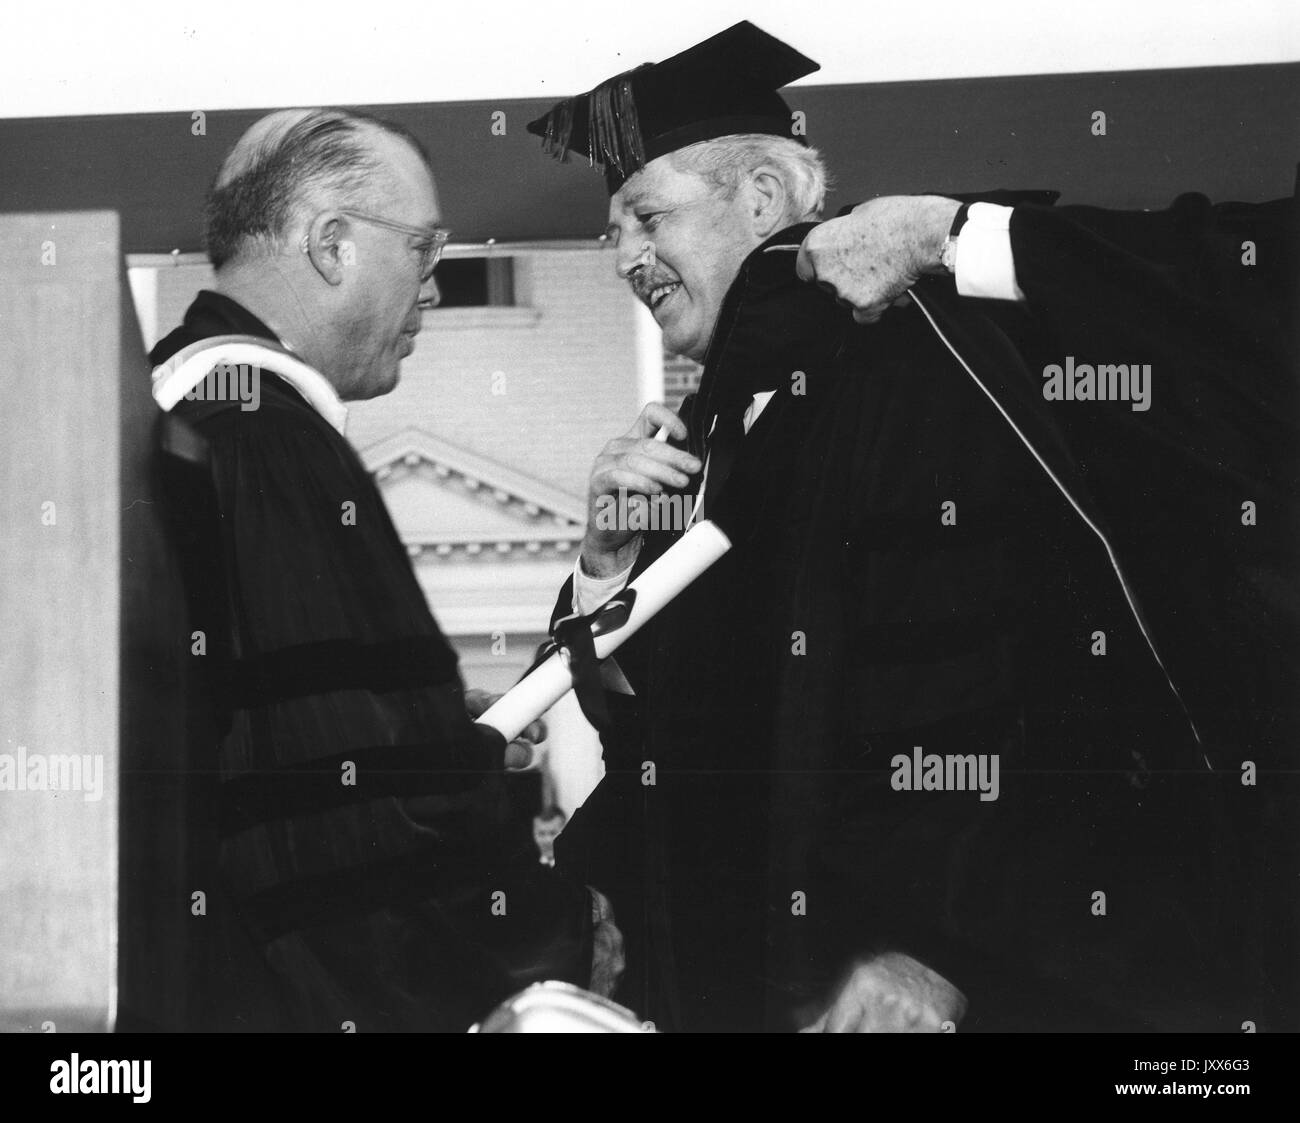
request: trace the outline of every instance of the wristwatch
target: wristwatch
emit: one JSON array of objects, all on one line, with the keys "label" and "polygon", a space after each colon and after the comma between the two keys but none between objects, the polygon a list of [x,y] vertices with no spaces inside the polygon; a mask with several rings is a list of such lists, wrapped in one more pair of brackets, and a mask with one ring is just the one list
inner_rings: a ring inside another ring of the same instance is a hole
[{"label": "wristwatch", "polygon": [[966,221],[970,207],[970,203],[962,203],[957,211],[952,224],[942,246],[941,255],[941,265],[948,274],[955,276],[956,265],[957,243],[960,232]]}]

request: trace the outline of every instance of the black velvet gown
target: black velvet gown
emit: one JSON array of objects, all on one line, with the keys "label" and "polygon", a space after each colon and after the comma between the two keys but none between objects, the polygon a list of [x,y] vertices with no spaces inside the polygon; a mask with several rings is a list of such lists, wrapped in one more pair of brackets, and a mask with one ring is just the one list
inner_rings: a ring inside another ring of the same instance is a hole
[{"label": "black velvet gown", "polygon": [[[186,566],[195,618],[176,627],[205,630],[215,707],[209,822],[194,824],[193,847],[214,878],[206,927],[196,928],[204,991],[199,1021],[205,1028],[286,1028],[338,1032],[345,1021],[360,1030],[464,1030],[505,996],[540,977],[585,983],[590,966],[589,903],[585,888],[543,875],[529,841],[511,829],[500,767],[502,739],[466,718],[456,657],[434,620],[382,499],[354,449],[287,382],[264,370],[259,409],[244,412],[237,403],[182,401],[172,414],[206,442],[207,462],[197,481],[175,487],[173,521],[188,545]],[[274,335],[245,309],[219,294],[204,291],[151,356],[156,364],[198,339],[227,334]]]},{"label": "black velvet gown", "polygon": [[[630,968],[622,998],[664,1026],[709,1030],[790,1029],[807,1022],[853,961],[887,949],[909,953],[948,977],[970,1000],[962,1030],[1221,1029],[1295,1024],[1295,791],[1294,686],[1297,677],[1296,422],[1292,284],[1283,265],[1295,262],[1291,203],[1215,210],[1193,197],[1158,215],[1117,215],[1081,208],[1017,207],[1011,234],[1026,306],[959,299],[949,280],[924,281],[916,302],[867,327],[795,276],[793,251],[808,227],[785,230],[747,259],[722,308],[698,397],[684,407],[698,453],[720,402],[775,388],[710,509],[735,546],[617,657],[637,696],[609,695],[621,719],[604,739],[607,776],[558,841],[559,866],[610,892],[628,938]],[[1153,408],[1134,412],[1130,402],[1047,402],[1041,369],[1070,355],[1080,362],[1153,363]],[[975,791],[898,791],[893,761],[919,747],[926,753],[999,757],[999,798],[983,802]],[[1240,242],[1251,236],[1274,254],[1268,275],[1242,273]],[[649,531],[637,566],[653,561],[677,535]],[[1242,526],[1242,501],[1256,498],[1270,525]],[[1256,786],[1242,784],[1245,760],[1261,771]],[[571,610],[566,585],[556,615]]]}]

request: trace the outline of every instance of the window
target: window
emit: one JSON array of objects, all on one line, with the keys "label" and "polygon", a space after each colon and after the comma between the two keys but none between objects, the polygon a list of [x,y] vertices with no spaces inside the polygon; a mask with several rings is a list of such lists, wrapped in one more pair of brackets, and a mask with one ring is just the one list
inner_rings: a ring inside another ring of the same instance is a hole
[{"label": "window", "polygon": [[441,296],[440,308],[496,307],[510,307],[514,305],[514,261],[508,257],[444,257],[436,268],[435,277]]}]

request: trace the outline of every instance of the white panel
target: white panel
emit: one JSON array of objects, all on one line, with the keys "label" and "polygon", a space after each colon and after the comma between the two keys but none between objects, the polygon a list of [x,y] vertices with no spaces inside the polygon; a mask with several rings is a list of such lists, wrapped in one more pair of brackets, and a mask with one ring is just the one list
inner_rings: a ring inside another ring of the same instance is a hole
[{"label": "white panel", "polygon": [[[0,1028],[104,1029],[111,1023],[115,991],[118,890],[117,869],[120,525],[119,440],[122,299],[116,215],[85,213],[0,216],[0,363],[6,373],[7,423],[0,449],[0,615],[6,635],[0,646]],[[57,767],[61,791],[50,788],[51,767]]]},{"label": "white panel", "polygon": [[160,337],[159,331],[157,297],[157,270],[150,268],[133,267],[128,269],[128,279],[137,319],[145,348],[150,350]]},{"label": "white panel", "polygon": [[640,405],[650,402],[662,402],[664,398],[664,358],[662,332],[650,311],[645,305],[636,301],[637,314],[635,319],[636,341],[637,387]]},{"label": "white panel", "polygon": [[1300,56],[1300,27],[1293,0],[1146,0],[1092,0],[1085,4],[1045,4],[1038,0],[932,0],[920,10],[915,5],[822,0],[812,9],[783,0],[658,0],[651,20],[640,9],[591,0],[563,3],[456,6],[373,0],[363,10],[336,2],[313,5],[309,19],[298,5],[268,5],[262,0],[230,0],[208,9],[167,0],[136,0],[128,7],[79,5],[72,21],[64,3],[6,5],[6,53],[0,73],[0,114],[17,117],[306,105],[386,104],[558,96],[591,87],[617,70],[674,53],[740,19],[749,19],[822,63],[818,84],[1293,61]]}]

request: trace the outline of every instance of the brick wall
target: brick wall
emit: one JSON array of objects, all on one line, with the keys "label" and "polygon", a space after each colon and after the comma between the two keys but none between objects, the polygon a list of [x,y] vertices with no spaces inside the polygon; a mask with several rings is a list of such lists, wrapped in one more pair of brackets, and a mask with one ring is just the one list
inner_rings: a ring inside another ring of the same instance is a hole
[{"label": "brick wall", "polygon": [[615,279],[607,250],[533,251],[515,258],[515,308],[447,309],[428,314],[414,354],[404,361],[402,382],[391,395],[352,406],[348,433],[361,449],[410,424],[578,497],[584,497],[590,463],[607,440],[627,429],[641,406],[636,399],[634,303],[624,284]]},{"label": "brick wall", "polygon": [[664,396],[666,404],[675,410],[679,408],[684,397],[697,389],[702,372],[701,365],[684,356],[674,356],[666,352],[664,356]]},{"label": "brick wall", "polygon": [[[614,276],[610,251],[535,249],[514,258],[516,308],[441,309],[427,316],[415,353],[403,362],[401,383],[391,395],[350,406],[348,437],[359,450],[412,425],[578,497],[584,497],[590,462],[608,439],[626,430],[641,407],[636,394],[634,303],[625,285]],[[212,286],[211,269],[204,264],[158,270],[157,331],[160,336],[176,325],[199,288]]]}]

